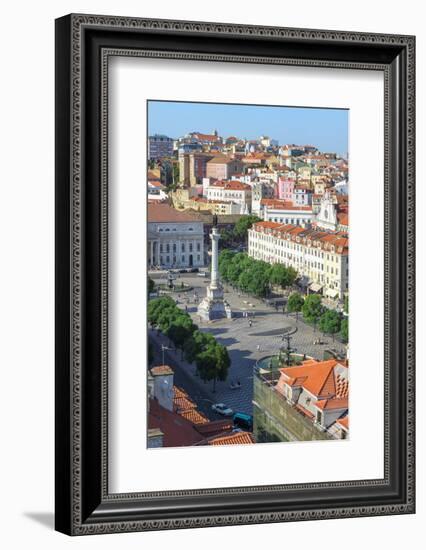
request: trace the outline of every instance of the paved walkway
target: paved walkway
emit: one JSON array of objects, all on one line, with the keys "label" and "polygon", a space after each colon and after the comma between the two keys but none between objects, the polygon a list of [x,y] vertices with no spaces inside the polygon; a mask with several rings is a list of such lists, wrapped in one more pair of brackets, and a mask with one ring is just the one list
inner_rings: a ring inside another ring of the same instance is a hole
[{"label": "paved walkway", "polygon": [[[201,321],[197,313],[197,304],[194,300],[194,294],[198,295],[198,301],[204,297],[206,284],[203,279],[192,275],[181,276],[182,280],[194,287],[194,292],[178,297],[179,306],[187,309],[200,329],[213,334],[219,343],[227,347],[231,360],[227,382],[216,382],[216,393],[212,392],[213,382],[204,383],[195,374],[195,366],[180,360],[180,351],[173,353],[175,359],[204,395],[203,399],[210,399],[214,402],[223,402],[234,410],[252,414],[253,382],[253,370],[257,361],[270,355],[276,355],[283,344],[282,335],[284,331],[297,327],[297,331],[291,340],[291,345],[298,353],[322,359],[324,350],[331,348],[344,352],[345,346],[337,342],[333,343],[330,337],[324,338],[320,332],[307,325],[293,314],[282,314],[260,300],[237,293],[225,287],[225,298],[231,305],[236,314],[236,318],[205,322]],[[252,312],[252,325],[250,328],[248,319],[242,316],[245,310]],[[238,380],[242,386],[238,389],[231,389],[231,384]],[[313,342],[320,337],[325,342],[321,345],[314,345]]]}]

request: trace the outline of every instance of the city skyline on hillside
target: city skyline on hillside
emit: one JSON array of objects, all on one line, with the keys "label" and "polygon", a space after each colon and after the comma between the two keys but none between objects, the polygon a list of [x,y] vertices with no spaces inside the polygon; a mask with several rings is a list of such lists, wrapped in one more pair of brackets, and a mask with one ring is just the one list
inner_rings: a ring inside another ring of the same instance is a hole
[{"label": "city skyline on hillside", "polygon": [[281,144],[313,145],[323,152],[334,152],[347,158],[348,143],[349,110],[324,108],[251,105],[214,103],[179,102],[149,100],[148,105],[148,135],[163,134],[176,139],[192,132],[211,133],[215,130],[224,138],[231,136],[249,140],[257,139],[262,135],[267,135]]}]

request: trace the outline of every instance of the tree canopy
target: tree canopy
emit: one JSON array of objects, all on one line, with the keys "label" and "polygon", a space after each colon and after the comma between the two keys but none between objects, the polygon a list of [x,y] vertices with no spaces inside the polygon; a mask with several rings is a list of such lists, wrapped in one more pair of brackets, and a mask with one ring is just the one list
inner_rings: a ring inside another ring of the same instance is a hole
[{"label": "tree canopy", "polygon": [[283,288],[293,285],[297,276],[297,273],[292,266],[287,267],[282,264],[278,263],[273,265],[272,265],[270,273],[270,282],[275,285],[281,286]]},{"label": "tree canopy", "polygon": [[327,310],[321,315],[319,322],[319,327],[322,332],[330,334],[335,334],[340,331],[341,325],[341,319],[340,315],[337,311],[333,310]]},{"label": "tree canopy", "polygon": [[242,241],[246,242],[247,240],[248,231],[252,226],[253,224],[262,220],[258,216],[252,214],[248,215],[244,215],[239,218],[234,227],[233,233],[236,238]]},{"label": "tree canopy", "polygon": [[280,264],[271,265],[263,261],[254,259],[243,252],[239,253],[224,249],[219,256],[219,271],[222,279],[228,282],[233,286],[245,292],[261,297],[268,295],[271,284],[278,284],[284,287],[293,284],[297,274],[293,268]]},{"label": "tree canopy", "polygon": [[193,322],[189,314],[180,309],[171,297],[167,296],[150,300],[148,304],[148,320],[150,324],[163,332],[174,343],[176,347],[182,349],[186,359],[191,363],[195,362],[197,371],[202,379],[206,381],[211,380],[216,384],[216,380],[226,380],[230,363],[230,359],[227,349],[216,341],[212,334],[200,331]]},{"label": "tree canopy", "polygon": [[307,321],[311,323],[316,323],[321,316],[323,312],[323,307],[321,303],[321,295],[311,294],[306,297],[303,305],[302,310],[303,318]]},{"label": "tree canopy", "polygon": [[304,304],[304,297],[299,293],[297,292],[293,292],[289,297],[287,304],[287,310],[290,312],[299,312],[301,311]]},{"label": "tree canopy", "polygon": [[349,336],[348,332],[348,328],[349,322],[347,318],[345,318],[341,320],[340,335],[343,341],[347,344]]},{"label": "tree canopy", "polygon": [[344,311],[347,315],[349,312],[349,296],[346,295],[344,298]]}]

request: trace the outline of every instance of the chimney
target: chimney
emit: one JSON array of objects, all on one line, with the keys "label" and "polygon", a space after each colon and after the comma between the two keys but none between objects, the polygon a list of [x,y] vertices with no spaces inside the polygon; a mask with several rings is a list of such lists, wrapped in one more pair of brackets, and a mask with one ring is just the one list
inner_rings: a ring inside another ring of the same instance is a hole
[{"label": "chimney", "polygon": [[153,396],[161,406],[170,411],[173,411],[174,389],[173,390],[174,378],[174,371],[168,365],[162,365],[151,368],[150,372],[153,378]]}]

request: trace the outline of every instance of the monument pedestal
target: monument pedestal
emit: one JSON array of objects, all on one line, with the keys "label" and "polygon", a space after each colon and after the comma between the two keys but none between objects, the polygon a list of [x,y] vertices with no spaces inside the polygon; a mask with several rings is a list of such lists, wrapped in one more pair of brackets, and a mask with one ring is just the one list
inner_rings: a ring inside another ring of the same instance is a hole
[{"label": "monument pedestal", "polygon": [[230,306],[223,297],[223,289],[220,287],[214,288],[208,287],[206,296],[200,303],[198,307],[198,315],[205,321],[227,318],[232,318],[232,312]]}]

